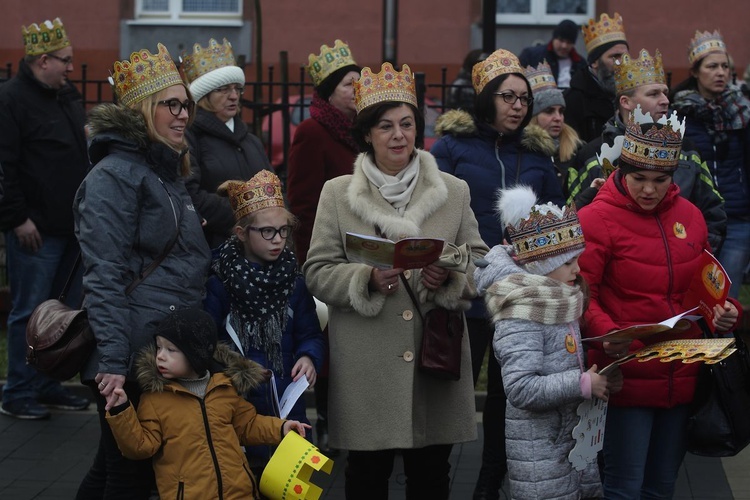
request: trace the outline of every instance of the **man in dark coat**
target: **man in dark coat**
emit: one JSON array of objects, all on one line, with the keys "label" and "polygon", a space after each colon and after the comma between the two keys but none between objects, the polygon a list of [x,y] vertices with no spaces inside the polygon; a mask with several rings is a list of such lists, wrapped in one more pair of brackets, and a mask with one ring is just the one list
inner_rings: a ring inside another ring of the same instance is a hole
[{"label": "man in dark coat", "polygon": [[[12,306],[8,319],[8,371],[0,413],[22,419],[41,419],[50,417],[49,407],[79,411],[89,405],[89,400],[74,395],[62,387],[60,383],[41,374],[25,362],[26,346],[25,335],[27,320],[38,304],[59,294],[78,253],[78,246],[73,231],[72,205],[74,196],[89,167],[84,128],[85,112],[80,94],[67,78],[73,69],[73,50],[61,21],[57,19],[22,28],[26,54],[15,77],[0,87],[0,162],[5,174],[5,192],[0,207],[0,228],[5,232],[6,252]],[[72,306],[80,305],[80,273],[68,296]]]},{"label": "man in dark coat", "polygon": [[519,57],[520,64],[524,67],[530,66],[536,67],[545,60],[550,66],[558,88],[565,89],[570,86],[571,78],[577,71],[586,67],[586,61],[575,49],[579,28],[577,24],[570,20],[563,20],[556,27],[553,32],[552,40],[546,45],[538,45],[524,48]]}]

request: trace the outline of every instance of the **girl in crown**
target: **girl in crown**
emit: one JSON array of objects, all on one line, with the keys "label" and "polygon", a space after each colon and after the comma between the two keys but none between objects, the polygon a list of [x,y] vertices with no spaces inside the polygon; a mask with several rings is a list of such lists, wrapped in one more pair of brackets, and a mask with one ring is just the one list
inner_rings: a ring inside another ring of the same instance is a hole
[{"label": "girl in crown", "polygon": [[[579,403],[594,396],[607,402],[610,392],[616,392],[622,384],[619,369],[608,376],[598,375],[596,366],[585,368],[579,325],[586,301],[586,286],[579,273],[578,258],[583,251],[584,241],[574,208],[562,209],[551,203],[536,205],[536,196],[530,187],[521,186],[500,191],[497,206],[499,218],[508,228],[511,246],[496,245],[478,265],[474,275],[478,290],[483,295],[494,324],[493,349],[500,366],[507,399],[505,437],[511,497],[518,500],[555,498],[566,499],[601,497],[601,485],[596,463],[591,463],[580,473],[567,459],[575,443],[572,432],[578,421],[576,410]],[[534,233],[549,234],[547,246],[528,248],[529,234],[521,228],[532,224]]]},{"label": "girl in crown", "polygon": [[[325,344],[312,297],[306,287],[293,252],[288,243],[295,219],[284,207],[280,179],[265,169],[246,182],[228,181],[219,186],[219,193],[228,197],[234,212],[235,222],[232,236],[214,252],[213,275],[209,278],[204,306],[217,322],[221,338],[229,343],[238,352],[273,372],[278,396],[282,395],[291,382],[305,377],[313,387],[325,353]],[[271,415],[275,413],[272,389],[265,383],[246,394],[260,414]],[[250,464],[259,477],[270,456],[270,448],[266,446],[247,447]],[[308,424],[304,398],[300,397],[288,417]]]}]

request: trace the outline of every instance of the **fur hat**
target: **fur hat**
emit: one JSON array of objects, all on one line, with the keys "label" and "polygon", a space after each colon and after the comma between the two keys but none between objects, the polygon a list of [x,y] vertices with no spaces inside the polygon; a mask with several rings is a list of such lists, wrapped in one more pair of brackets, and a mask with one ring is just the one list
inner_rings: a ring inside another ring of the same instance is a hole
[{"label": "fur hat", "polygon": [[214,353],[218,342],[217,329],[212,317],[204,311],[196,308],[187,308],[172,312],[160,323],[155,334],[168,340],[180,349],[198,375],[203,375],[211,366]]},{"label": "fur hat", "polygon": [[514,248],[518,264],[529,273],[540,275],[546,275],[582,253],[585,245],[582,229],[574,205],[569,206],[562,209],[552,203],[538,204],[536,195],[530,187],[520,185],[512,188],[499,190],[496,209],[502,224],[506,227],[510,241]]}]

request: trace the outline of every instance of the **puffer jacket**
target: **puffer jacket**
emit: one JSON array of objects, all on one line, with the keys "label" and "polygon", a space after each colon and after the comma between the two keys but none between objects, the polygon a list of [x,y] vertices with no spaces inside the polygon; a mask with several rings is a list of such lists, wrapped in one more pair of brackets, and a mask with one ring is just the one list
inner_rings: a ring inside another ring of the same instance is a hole
[{"label": "puffer jacket", "polygon": [[[567,456],[576,444],[572,434],[573,429],[578,423],[577,407],[584,400],[581,390],[581,368],[578,355],[582,352],[578,323],[549,325],[523,319],[504,319],[496,322],[493,346],[495,355],[502,368],[502,377],[507,398],[505,439],[511,495],[515,499],[558,499],[575,500],[602,496],[602,492],[597,465],[593,462],[580,472],[574,469]],[[489,266],[477,268],[474,275],[478,292],[484,295],[491,315],[497,312],[490,285],[513,274],[526,272],[515,263],[510,255],[512,247],[497,245],[484,257]],[[576,350],[570,353],[566,347],[566,338],[573,328]]]},{"label": "puffer jacket", "polygon": [[263,169],[272,170],[262,143],[255,135],[251,134],[239,115],[234,117],[234,131],[230,129],[212,113],[202,108],[197,108],[196,118],[187,133],[187,139],[190,146],[192,173],[186,181],[187,188],[201,217],[206,219],[204,230],[209,245],[214,248],[221,244],[230,236],[235,220],[228,198],[217,194],[216,190],[220,184],[228,180],[247,181]]},{"label": "puffer jacket", "polygon": [[143,391],[137,412],[129,402],[108,412],[106,417],[123,456],[133,460],[141,460],[154,457],[153,462],[159,496],[163,499],[181,499],[216,498],[226,500],[260,498],[257,480],[251,471],[241,445],[260,444],[278,444],[282,436],[283,420],[258,414],[255,408],[238,394],[250,390],[263,380],[263,368],[219,344],[213,359],[225,367],[224,371],[212,372],[204,397],[200,398],[175,381],[165,379],[157,370],[155,345],[149,346],[139,354],[137,364],[137,379]]},{"label": "puffer jacket", "polygon": [[[682,301],[695,273],[703,250],[708,248],[706,225],[699,210],[679,195],[679,188],[672,183],[660,204],[652,211],[642,210],[627,192],[620,170],[609,177],[592,203],[580,210],[579,217],[586,240],[586,247],[579,260],[582,275],[590,286],[590,303],[585,315],[585,337],[596,338],[613,330],[639,324],[657,323],[683,312]],[[669,408],[692,401],[699,364],[667,363],[654,360],[646,362],[632,362],[622,365],[624,389],[610,397],[609,404],[617,406],[634,406]],[[588,362],[603,367],[615,361],[604,353],[600,342],[592,342]],[[630,343],[630,352],[651,344],[675,337],[668,331]],[[680,338],[700,338],[701,330],[695,325],[689,331],[681,332]]]},{"label": "puffer jacket", "polygon": [[[200,222],[179,172],[181,155],[161,143],[151,143],[146,134],[146,124],[141,114],[125,107],[105,103],[91,111],[90,118],[92,140],[89,151],[95,165],[77,191],[73,208],[76,232],[81,249],[84,272],[83,278],[84,304],[98,345],[82,373],[82,380],[92,380],[98,372],[132,376],[130,369],[132,356],[151,341],[158,323],[173,310],[188,307],[200,307],[210,260],[210,250],[204,239]],[[176,233],[178,238],[169,253],[155,270],[127,296],[125,290],[165,249]]]}]

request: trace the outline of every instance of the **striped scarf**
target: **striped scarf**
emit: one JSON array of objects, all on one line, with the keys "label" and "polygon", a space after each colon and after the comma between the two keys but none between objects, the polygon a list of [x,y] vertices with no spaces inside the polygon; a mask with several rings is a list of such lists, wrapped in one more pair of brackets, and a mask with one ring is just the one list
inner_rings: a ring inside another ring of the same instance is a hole
[{"label": "striped scarf", "polygon": [[557,280],[543,276],[523,273],[515,273],[507,276],[503,279],[492,284],[487,290],[485,296],[485,300],[494,322],[504,319],[525,319],[548,325],[567,323],[578,320],[583,312],[584,296],[579,286],[570,286]]}]

